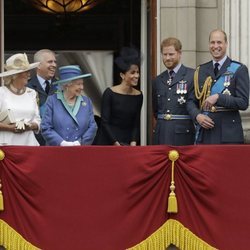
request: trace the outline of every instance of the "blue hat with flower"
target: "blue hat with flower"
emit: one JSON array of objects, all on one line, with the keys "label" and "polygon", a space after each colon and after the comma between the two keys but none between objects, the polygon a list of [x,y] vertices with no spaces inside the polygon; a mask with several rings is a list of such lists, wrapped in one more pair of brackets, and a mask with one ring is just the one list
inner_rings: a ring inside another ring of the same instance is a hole
[{"label": "blue hat with flower", "polygon": [[59,68],[59,80],[52,83],[55,84],[65,84],[73,80],[89,77],[92,75],[91,73],[83,74],[79,66],[77,65],[69,65],[67,66],[63,66]]}]

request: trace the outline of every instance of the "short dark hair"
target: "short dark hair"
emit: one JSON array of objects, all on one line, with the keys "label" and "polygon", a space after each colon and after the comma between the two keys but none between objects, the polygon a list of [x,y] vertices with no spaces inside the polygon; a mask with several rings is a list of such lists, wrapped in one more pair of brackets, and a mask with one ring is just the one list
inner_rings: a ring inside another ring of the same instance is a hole
[{"label": "short dark hair", "polygon": [[139,68],[141,62],[140,55],[137,49],[130,47],[123,47],[120,52],[119,56],[115,59],[115,63],[121,72],[124,73],[128,71],[130,69],[131,65],[137,65]]}]

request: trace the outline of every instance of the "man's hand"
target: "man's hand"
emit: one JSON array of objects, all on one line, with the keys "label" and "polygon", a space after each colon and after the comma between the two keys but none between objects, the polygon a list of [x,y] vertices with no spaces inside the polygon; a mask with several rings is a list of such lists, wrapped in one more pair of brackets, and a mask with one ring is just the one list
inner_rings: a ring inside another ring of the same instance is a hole
[{"label": "man's hand", "polygon": [[202,114],[198,114],[196,118],[196,119],[200,126],[206,129],[210,129],[214,127],[214,123],[212,119],[206,115]]},{"label": "man's hand", "polygon": [[203,110],[206,111],[210,111],[212,107],[213,106],[215,105],[219,97],[219,95],[217,94],[213,94],[215,95],[212,95],[206,98],[206,99],[203,106]]}]

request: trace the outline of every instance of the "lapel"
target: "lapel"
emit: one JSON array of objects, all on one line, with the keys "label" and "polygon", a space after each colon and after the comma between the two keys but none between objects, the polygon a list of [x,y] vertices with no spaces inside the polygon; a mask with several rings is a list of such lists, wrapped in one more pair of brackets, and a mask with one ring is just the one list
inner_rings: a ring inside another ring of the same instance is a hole
[{"label": "lapel", "polygon": [[[180,81],[185,77],[186,73],[186,69],[184,65],[181,65],[181,66],[178,71],[175,75],[173,79],[171,84],[168,86],[172,86],[174,85]],[[169,75],[167,70],[163,72],[161,76],[161,80],[164,85],[168,85]]]},{"label": "lapel", "polygon": [[221,68],[218,73],[217,77],[215,78],[217,79],[223,74],[228,70],[226,69],[230,66],[231,62],[231,60],[228,56],[225,62],[224,62]]},{"label": "lapel", "polygon": [[211,77],[215,80],[217,79],[226,72],[227,68],[230,65],[231,61],[231,60],[228,56],[227,58],[220,69],[217,75],[217,77],[215,77],[214,70],[214,68],[212,60],[208,63],[206,75],[209,76],[213,76]]},{"label": "lapel", "polygon": [[[216,80],[214,72],[213,61],[211,60],[210,62],[205,65],[207,66],[204,66],[205,74],[206,78],[207,77],[211,76],[214,80],[215,78]],[[219,73],[218,74],[219,76]]]},{"label": "lapel", "polygon": [[169,75],[167,70],[165,71],[161,74],[161,81],[164,85],[168,85],[168,83],[167,83],[169,79]]},{"label": "lapel", "polygon": [[[47,94],[42,87],[37,77],[38,76],[35,76],[31,79],[30,84],[34,90],[35,90],[40,94],[46,96],[47,96]],[[49,94],[55,93],[55,92],[57,89],[56,85],[55,85],[52,83],[56,80],[54,79],[52,79],[50,90]]]},{"label": "lapel", "polygon": [[47,96],[46,92],[45,92],[40,84],[39,80],[38,80],[37,76],[34,76],[34,77],[31,81],[30,83],[33,89],[35,90],[40,94],[45,95]]},{"label": "lapel", "polygon": [[173,80],[170,86],[172,86],[184,79],[184,78],[186,74],[186,69],[182,64],[181,66],[173,79]]},{"label": "lapel", "polygon": [[[62,103],[64,107],[69,114],[76,123],[78,124],[78,121],[76,116],[78,112],[83,101],[83,97],[82,96],[78,96],[74,107],[73,110],[71,109],[70,108],[67,104],[63,96],[63,92],[62,91],[58,91],[57,94],[57,99],[61,100]],[[83,104],[84,106],[84,103]],[[86,103],[85,104],[86,106]]]}]

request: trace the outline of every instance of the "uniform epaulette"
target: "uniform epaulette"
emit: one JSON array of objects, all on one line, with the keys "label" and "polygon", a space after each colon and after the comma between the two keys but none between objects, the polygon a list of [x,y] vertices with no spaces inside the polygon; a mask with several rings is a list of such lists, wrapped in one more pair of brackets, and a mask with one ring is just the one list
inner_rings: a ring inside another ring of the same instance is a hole
[{"label": "uniform epaulette", "polygon": [[242,65],[244,64],[238,61],[232,60],[231,61],[231,62],[241,65]]},{"label": "uniform epaulette", "polygon": [[199,65],[198,67],[201,66],[206,65],[211,63],[211,60],[209,61]]}]

